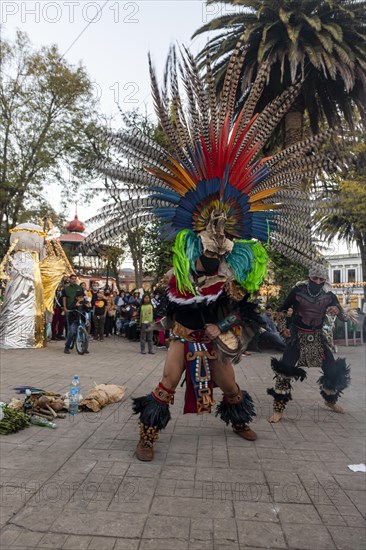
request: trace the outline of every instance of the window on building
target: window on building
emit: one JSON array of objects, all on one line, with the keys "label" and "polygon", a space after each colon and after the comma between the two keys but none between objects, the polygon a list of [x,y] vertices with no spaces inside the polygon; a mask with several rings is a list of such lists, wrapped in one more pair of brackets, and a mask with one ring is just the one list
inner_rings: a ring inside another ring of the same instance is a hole
[{"label": "window on building", "polygon": [[354,283],[356,280],[355,273],[355,269],[348,269],[348,282],[350,283]]},{"label": "window on building", "polygon": [[341,283],[341,271],[339,270],[334,270],[333,273],[333,283]]}]

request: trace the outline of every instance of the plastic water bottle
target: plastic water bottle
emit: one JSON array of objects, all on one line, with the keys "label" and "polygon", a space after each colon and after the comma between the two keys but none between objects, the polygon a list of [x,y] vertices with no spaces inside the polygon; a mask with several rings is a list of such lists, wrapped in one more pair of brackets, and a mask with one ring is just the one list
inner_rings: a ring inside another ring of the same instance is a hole
[{"label": "plastic water bottle", "polygon": [[72,381],[69,393],[69,415],[74,416],[78,414],[79,401],[80,389],[80,382],[78,376],[79,375],[75,375]]}]

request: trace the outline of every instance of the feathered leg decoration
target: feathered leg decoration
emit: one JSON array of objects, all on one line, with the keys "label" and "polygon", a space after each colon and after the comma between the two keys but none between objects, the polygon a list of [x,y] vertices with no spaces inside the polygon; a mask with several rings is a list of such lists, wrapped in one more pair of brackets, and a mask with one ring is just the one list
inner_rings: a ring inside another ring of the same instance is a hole
[{"label": "feathered leg decoration", "polygon": [[160,431],[166,427],[171,418],[169,405],[174,403],[174,391],[169,390],[159,383],[157,387],[148,395],[133,399],[132,409],[134,414],[139,414],[139,420],[140,440],[136,449],[136,454],[137,458],[143,461],[151,461],[153,458],[153,443],[158,440]]},{"label": "feathered leg decoration", "polygon": [[350,373],[350,366],[346,364],[346,360],[343,358],[338,358],[335,360],[332,354],[328,351],[326,358],[323,363],[323,375],[317,380],[320,387],[320,392],[325,401],[332,404],[336,403],[339,397],[342,393],[349,385],[351,380]]},{"label": "feathered leg decoration", "polygon": [[248,427],[248,423],[250,423],[256,415],[252,398],[246,391],[243,391],[238,387],[236,394],[232,395],[223,394],[222,402],[217,407],[215,414],[215,416],[219,416],[227,425],[231,423],[235,433],[236,433],[245,439],[252,440],[256,439],[256,434]]},{"label": "feathered leg decoration", "polygon": [[274,398],[273,408],[275,412],[282,413],[286,407],[287,403],[292,399],[291,391],[292,389],[291,380],[299,380],[303,381],[307,375],[304,369],[292,365],[286,364],[283,360],[279,360],[273,357],[271,361],[271,366],[275,376],[274,377],[275,383],[274,388],[267,389],[267,393]]}]

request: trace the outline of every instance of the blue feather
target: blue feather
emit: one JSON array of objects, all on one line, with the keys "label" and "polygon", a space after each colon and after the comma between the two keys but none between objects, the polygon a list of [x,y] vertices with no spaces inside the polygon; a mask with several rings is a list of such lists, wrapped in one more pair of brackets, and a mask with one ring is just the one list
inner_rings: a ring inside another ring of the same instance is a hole
[{"label": "blue feather", "polygon": [[249,274],[252,269],[255,257],[251,247],[247,243],[239,242],[235,242],[231,253],[225,256],[225,259],[232,269],[236,280],[240,282],[246,280]]}]

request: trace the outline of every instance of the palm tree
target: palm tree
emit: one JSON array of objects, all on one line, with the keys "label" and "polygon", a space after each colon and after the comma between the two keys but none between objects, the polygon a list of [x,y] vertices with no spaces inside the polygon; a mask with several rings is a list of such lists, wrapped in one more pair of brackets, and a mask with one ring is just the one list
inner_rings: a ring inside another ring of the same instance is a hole
[{"label": "palm tree", "polygon": [[304,113],[307,113],[312,132],[317,134],[321,120],[325,118],[331,127],[340,126],[342,116],[352,129],[354,106],[358,108],[361,118],[365,120],[366,90],[366,13],[364,0],[219,0],[207,0],[207,4],[228,4],[237,11],[220,16],[204,25],[195,32],[194,36],[210,31],[221,31],[210,39],[198,56],[203,66],[208,51],[215,64],[214,69],[218,90],[222,87],[227,63],[238,42],[242,41],[240,48],[247,48],[241,74],[241,87],[237,94],[237,98],[246,94],[263,62],[267,62],[267,85],[258,107],[258,111],[286,87],[300,78],[302,82],[301,93],[284,119],[284,146],[301,141],[303,132]]}]

